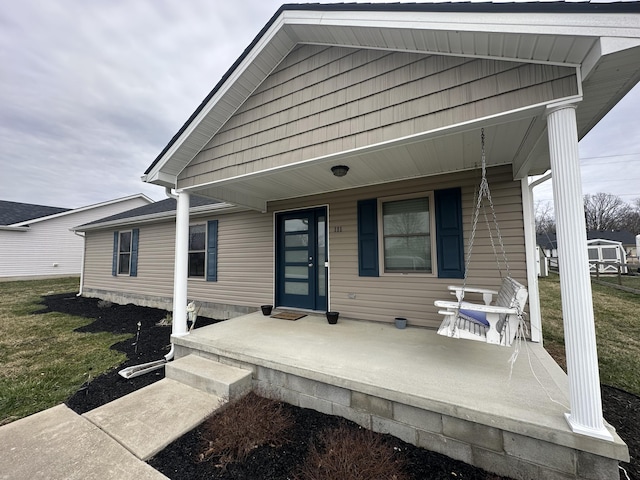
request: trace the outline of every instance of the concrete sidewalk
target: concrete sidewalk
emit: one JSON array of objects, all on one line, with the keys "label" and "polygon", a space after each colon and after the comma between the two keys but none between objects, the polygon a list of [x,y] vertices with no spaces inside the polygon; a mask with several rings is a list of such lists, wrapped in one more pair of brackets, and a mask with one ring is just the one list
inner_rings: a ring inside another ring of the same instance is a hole
[{"label": "concrete sidewalk", "polygon": [[196,426],[223,404],[219,397],[193,388],[177,381],[167,378],[80,416],[63,404],[0,427],[0,480],[25,480],[39,479],[56,480],[86,480],[90,479],[109,480],[156,480],[168,478],[145,463],[147,459]]}]

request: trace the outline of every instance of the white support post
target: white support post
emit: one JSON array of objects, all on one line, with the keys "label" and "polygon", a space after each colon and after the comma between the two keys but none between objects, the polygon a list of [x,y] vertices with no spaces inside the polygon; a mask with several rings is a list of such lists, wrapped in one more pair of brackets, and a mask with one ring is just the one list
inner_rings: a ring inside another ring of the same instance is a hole
[{"label": "white support post", "polygon": [[188,261],[189,221],[189,193],[182,192],[178,192],[176,216],[176,235],[175,242],[174,275],[173,310],[172,335],[177,336],[183,336],[188,334],[187,327],[187,295]]},{"label": "white support post", "polygon": [[541,312],[540,307],[538,283],[538,277],[536,269],[537,256],[536,245],[535,222],[533,199],[533,193],[529,186],[527,176],[521,180],[521,188],[523,204],[523,212],[527,275],[527,279],[529,299],[529,315],[531,327],[531,340],[534,342],[542,342]]},{"label": "white support post", "polygon": [[548,107],[547,115],[551,170],[554,178],[553,185],[554,206],[555,210],[564,330],[571,412],[565,416],[573,432],[612,441],[613,437],[604,425],[602,408],[591,285],[588,262],[586,230],[579,160],[575,104],[562,104]]}]

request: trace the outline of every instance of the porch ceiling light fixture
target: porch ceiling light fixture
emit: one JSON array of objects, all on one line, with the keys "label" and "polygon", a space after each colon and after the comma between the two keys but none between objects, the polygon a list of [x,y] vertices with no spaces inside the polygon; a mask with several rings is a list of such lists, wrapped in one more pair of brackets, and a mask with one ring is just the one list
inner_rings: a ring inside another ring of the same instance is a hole
[{"label": "porch ceiling light fixture", "polygon": [[344,165],[336,165],[331,167],[331,170],[334,176],[339,177],[345,177],[349,170],[349,167]]}]

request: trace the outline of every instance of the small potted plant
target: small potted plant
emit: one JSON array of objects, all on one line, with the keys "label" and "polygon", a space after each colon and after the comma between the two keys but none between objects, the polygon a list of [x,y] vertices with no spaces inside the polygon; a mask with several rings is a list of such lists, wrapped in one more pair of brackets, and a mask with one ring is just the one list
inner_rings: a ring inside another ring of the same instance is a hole
[{"label": "small potted plant", "polygon": [[338,320],[339,314],[339,312],[333,311],[327,311],[326,313],[326,317],[328,321],[329,324],[336,324]]},{"label": "small potted plant", "polygon": [[395,324],[396,328],[401,329],[405,329],[407,325],[407,319],[403,317],[396,317],[395,320]]},{"label": "small potted plant", "polygon": [[262,314],[265,316],[270,316],[273,308],[273,305],[263,305],[261,306]]}]

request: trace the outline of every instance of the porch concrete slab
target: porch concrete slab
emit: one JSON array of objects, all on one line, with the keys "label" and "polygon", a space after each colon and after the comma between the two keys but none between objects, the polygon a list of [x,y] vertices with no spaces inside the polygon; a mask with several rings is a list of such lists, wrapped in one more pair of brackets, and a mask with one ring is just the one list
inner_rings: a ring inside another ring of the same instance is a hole
[{"label": "porch concrete slab", "polygon": [[86,419],[74,412],[63,404],[0,427],[0,480],[32,480],[36,479],[59,480],[119,480],[127,478],[134,478],[138,480],[167,480],[165,476],[137,458],[121,445]]},{"label": "porch concrete slab", "polygon": [[568,381],[565,374],[539,343],[524,342],[513,367],[509,361],[516,347],[502,347],[479,342],[443,337],[428,329],[414,327],[401,330],[390,324],[342,319],[335,325],[329,325],[323,316],[310,314],[294,322],[266,317],[257,312],[196,330],[185,336],[172,339],[178,346],[199,351],[214,358],[219,356],[292,374],[422,409],[604,456],[623,460],[628,457],[627,447],[611,427],[614,443],[572,433],[563,414],[569,411]]},{"label": "porch concrete slab", "polygon": [[191,387],[177,381],[166,378],[84,414],[83,417],[95,425],[117,441],[139,459],[146,460],[163,449],[172,442],[201,423],[223,404],[223,400],[219,397]]}]

